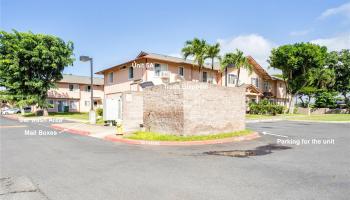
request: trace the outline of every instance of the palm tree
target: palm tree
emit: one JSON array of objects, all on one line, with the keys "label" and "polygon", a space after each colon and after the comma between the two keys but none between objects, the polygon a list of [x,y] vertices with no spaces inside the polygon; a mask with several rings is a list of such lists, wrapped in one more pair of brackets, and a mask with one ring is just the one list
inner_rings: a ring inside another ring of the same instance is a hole
[{"label": "palm tree", "polygon": [[194,58],[194,63],[195,61],[198,65],[199,69],[199,82],[200,80],[200,74],[202,67],[203,67],[206,53],[207,45],[206,41],[202,39],[203,40],[201,40],[197,38],[192,39],[194,40],[190,40],[185,42],[185,46],[182,50],[183,55],[186,60],[189,56],[193,56]]},{"label": "palm tree", "polygon": [[[217,43],[213,45],[207,45],[205,59],[210,58],[211,60],[211,65],[213,71],[214,69],[214,59],[217,58],[220,60],[221,59],[219,55],[220,51],[220,45],[221,44]],[[214,79],[214,73],[212,70],[212,76]]]},{"label": "palm tree", "polygon": [[248,70],[249,74],[251,74],[252,70],[252,65],[249,63],[248,58],[243,55],[243,52],[237,49],[235,53],[229,53],[225,54],[221,64],[223,69],[225,70],[225,86],[227,86],[227,68],[230,67],[236,68],[238,70],[237,74],[237,78],[236,87],[239,86],[240,71],[242,67],[243,68]]}]

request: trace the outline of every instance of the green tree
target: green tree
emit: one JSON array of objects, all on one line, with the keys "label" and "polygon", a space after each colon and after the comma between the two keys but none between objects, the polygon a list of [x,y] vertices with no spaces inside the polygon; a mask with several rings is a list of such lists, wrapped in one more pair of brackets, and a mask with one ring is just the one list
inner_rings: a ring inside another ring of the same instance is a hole
[{"label": "green tree", "polygon": [[289,113],[293,112],[294,108],[294,104],[292,104],[293,98],[299,94],[301,89],[308,85],[310,80],[311,70],[319,69],[323,68],[326,64],[327,52],[327,48],[315,44],[307,43],[298,43],[290,45],[284,45],[273,49],[270,56],[268,61],[271,67],[282,70],[283,79],[285,80],[287,92],[292,95],[289,101]]},{"label": "green tree", "polygon": [[237,77],[236,88],[239,84],[239,81],[241,68],[247,69],[250,75],[252,71],[252,66],[249,62],[248,58],[242,54],[244,53],[236,48],[236,52],[232,53],[228,53],[224,55],[221,65],[222,65],[222,69],[226,70],[225,71],[225,84],[227,87],[227,68],[230,67],[236,68],[238,70],[237,73]]},{"label": "green tree", "polygon": [[345,49],[339,52],[331,52],[330,55],[330,66],[335,72],[335,82],[334,86],[335,90],[339,92],[344,98],[345,101],[348,106],[350,102],[349,97],[346,96],[350,93],[350,51],[349,49]]},{"label": "green tree", "polygon": [[[205,59],[210,58],[211,60],[211,65],[213,71],[214,69],[214,61],[216,58],[220,60],[221,59],[219,54],[220,52],[220,45],[221,44],[217,43],[213,45],[207,45],[206,50]],[[212,78],[214,78],[215,74],[212,70]]]},{"label": "green tree", "polygon": [[201,78],[201,76],[200,75],[202,67],[203,67],[206,56],[207,50],[207,42],[204,40],[203,39],[201,40],[197,38],[192,39],[194,40],[189,40],[185,42],[185,46],[182,50],[182,54],[186,60],[189,56],[193,56],[194,57],[194,61],[198,66],[199,78],[199,82]]},{"label": "green tree", "polygon": [[6,98],[11,99],[22,105],[27,104],[36,104],[41,108],[47,109],[47,92],[50,88],[55,87],[55,83],[62,78],[62,73],[65,67],[73,64],[73,43],[69,41],[67,43],[55,36],[40,34],[34,34],[30,32],[18,32],[14,30],[13,33],[2,31],[0,33],[0,85],[6,89],[5,94]]}]

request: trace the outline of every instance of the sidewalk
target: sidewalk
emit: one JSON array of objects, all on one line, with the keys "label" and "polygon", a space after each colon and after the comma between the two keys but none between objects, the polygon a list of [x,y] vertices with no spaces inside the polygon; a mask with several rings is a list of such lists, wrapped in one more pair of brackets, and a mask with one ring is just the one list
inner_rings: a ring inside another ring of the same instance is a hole
[{"label": "sidewalk", "polygon": [[93,137],[100,138],[102,139],[109,135],[115,135],[116,131],[116,128],[112,126],[106,126],[94,125],[82,123],[61,123],[57,124],[52,124],[51,127],[55,129],[59,130],[62,132],[68,132],[83,135],[87,135]]}]

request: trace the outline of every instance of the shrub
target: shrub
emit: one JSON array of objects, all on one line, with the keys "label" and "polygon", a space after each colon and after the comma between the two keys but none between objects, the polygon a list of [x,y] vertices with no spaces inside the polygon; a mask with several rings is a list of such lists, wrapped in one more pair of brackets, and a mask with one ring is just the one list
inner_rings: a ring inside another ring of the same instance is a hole
[{"label": "shrub", "polygon": [[336,106],[337,97],[336,99],[336,93],[332,92],[324,91],[318,91],[315,96],[315,107],[318,108],[335,108]]},{"label": "shrub", "polygon": [[101,108],[97,108],[96,111],[97,116],[103,116],[103,109]]},{"label": "shrub", "polygon": [[269,102],[267,99],[263,99],[258,103],[253,102],[249,104],[249,113],[252,114],[269,114],[271,115],[282,114],[285,108],[284,106],[278,105],[274,103]]}]

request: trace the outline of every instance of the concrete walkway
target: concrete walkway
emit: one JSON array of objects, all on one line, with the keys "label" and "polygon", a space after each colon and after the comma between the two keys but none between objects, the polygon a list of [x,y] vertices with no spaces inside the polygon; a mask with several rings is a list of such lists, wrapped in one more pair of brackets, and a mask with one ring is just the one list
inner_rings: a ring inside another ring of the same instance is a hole
[{"label": "concrete walkway", "polygon": [[115,135],[116,131],[116,127],[112,126],[93,125],[89,124],[82,123],[78,123],[72,122],[74,123],[66,123],[52,124],[51,127],[60,130],[60,132],[72,132],[83,135],[88,135],[92,137],[100,138],[104,138],[109,135]]}]

